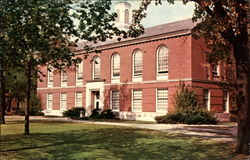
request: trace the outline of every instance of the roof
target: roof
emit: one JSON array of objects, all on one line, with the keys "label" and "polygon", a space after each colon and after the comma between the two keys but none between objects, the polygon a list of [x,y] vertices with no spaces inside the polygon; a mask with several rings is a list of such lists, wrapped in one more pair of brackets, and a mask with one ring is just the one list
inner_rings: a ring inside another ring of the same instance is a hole
[{"label": "roof", "polygon": [[115,38],[114,39],[110,39],[104,42],[99,42],[95,43],[91,42],[79,42],[77,47],[76,50],[81,50],[85,47],[84,46],[88,45],[91,47],[98,47],[110,45],[124,42],[133,40],[137,40],[141,39],[155,36],[160,35],[173,33],[184,31],[191,31],[191,30],[196,24],[197,23],[193,23],[192,19],[187,19],[183,20],[170,23],[163,24],[151,27],[145,28],[144,32],[145,33],[136,38],[129,38],[123,39],[119,41]]}]

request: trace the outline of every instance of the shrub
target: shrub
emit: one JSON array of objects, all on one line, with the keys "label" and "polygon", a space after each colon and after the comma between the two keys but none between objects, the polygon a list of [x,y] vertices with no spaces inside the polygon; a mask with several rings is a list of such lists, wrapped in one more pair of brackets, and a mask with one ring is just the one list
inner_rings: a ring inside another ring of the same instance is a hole
[{"label": "shrub", "polygon": [[96,119],[100,119],[100,115],[101,109],[96,108],[94,109],[93,109],[91,114],[90,117],[91,118]]},{"label": "shrub", "polygon": [[178,123],[193,124],[215,124],[219,121],[213,116],[213,114],[206,110],[200,105],[199,101],[195,92],[186,87],[185,84],[180,82],[180,86],[176,93],[175,97],[174,98],[174,106],[175,106],[174,110],[167,114],[167,115],[155,117],[156,122],[159,123],[170,123],[174,124]]},{"label": "shrub", "polygon": [[83,108],[73,108],[71,109],[70,109],[64,112],[63,115],[64,117],[68,117],[72,119],[79,119],[82,112],[83,116],[85,113],[85,109]]},{"label": "shrub", "polygon": [[115,114],[113,113],[111,109],[106,110],[102,111],[99,109],[93,109],[92,112],[91,116],[90,117],[90,118],[97,119],[114,119],[115,118]]}]

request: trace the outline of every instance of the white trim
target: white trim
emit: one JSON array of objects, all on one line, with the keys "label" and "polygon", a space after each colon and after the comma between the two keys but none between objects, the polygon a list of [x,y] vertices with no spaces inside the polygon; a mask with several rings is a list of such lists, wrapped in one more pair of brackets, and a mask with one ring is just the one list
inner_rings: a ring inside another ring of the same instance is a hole
[{"label": "white trim", "polygon": [[[111,82],[112,80],[115,81],[111,83],[116,83],[118,82],[115,82],[119,80],[118,84],[120,82],[121,64],[120,55],[116,52],[114,52],[111,57]],[[117,56],[119,57],[119,76],[114,76],[113,73],[114,65],[113,67],[114,61],[114,57]]]},{"label": "white trim", "polygon": [[[83,92],[79,91],[76,91],[75,94],[75,103],[74,107],[77,107],[75,108],[79,107],[83,107],[82,103],[83,105]],[[76,104],[77,100],[76,102],[77,97],[77,93],[81,93],[81,99],[82,101],[81,106],[76,106],[77,102]]]},{"label": "white trim", "polygon": [[[195,79],[187,78],[183,78],[185,79],[175,79],[161,80],[147,81],[135,82],[119,83],[116,85],[133,84],[141,84],[156,83],[163,83],[172,82],[187,81],[191,81]],[[86,85],[83,85],[79,86],[74,86],[58,87],[53,87],[53,89],[58,89],[65,88],[63,89],[71,88],[75,88],[86,87]],[[106,86],[110,86],[115,84],[110,83],[107,83],[103,85]],[[37,88],[37,90],[46,90],[51,88]]]},{"label": "white trim", "polygon": [[[53,110],[53,95],[52,93],[47,93],[47,97],[46,106],[46,110],[51,110],[49,111]],[[52,97],[52,104],[51,108],[48,108],[49,102],[49,95],[51,95]]]},{"label": "white trim", "polygon": [[166,73],[158,73],[159,67],[158,69],[159,57],[158,55],[160,54],[158,52],[161,47],[165,47],[167,50],[167,63],[168,61],[167,66],[168,69],[169,67],[169,57],[168,59],[169,55],[169,50],[166,45],[163,44],[159,45],[156,51],[156,80],[168,80],[169,76],[168,78],[169,68]]},{"label": "white trim", "polygon": [[65,72],[67,79],[67,81],[65,82],[63,82],[63,74],[64,72],[62,70],[61,75],[61,87],[66,87],[67,85],[68,80],[68,76],[66,72]]},{"label": "white trim", "polygon": [[[110,93],[110,108],[112,111],[119,112],[120,110],[120,91],[118,90],[111,90]],[[112,96],[112,92],[115,92],[113,91],[117,91],[119,95],[119,109],[113,109],[113,105],[112,100],[113,100]]]},{"label": "white trim", "polygon": [[[138,48],[134,50],[132,54],[132,81],[135,82],[142,81],[143,73],[143,52],[139,49]],[[142,64],[141,68],[142,66],[142,73],[139,75],[135,75],[134,72],[135,65],[134,67],[135,56],[135,52],[136,54],[138,50],[141,54]]]},{"label": "white trim", "polygon": [[[67,93],[66,92],[62,92],[61,94],[60,92],[60,110],[62,111],[66,111],[67,109]],[[62,95],[65,94],[66,94],[66,108],[64,109],[62,109]]]},{"label": "white trim", "polygon": [[[168,88],[156,88],[155,94],[156,94],[155,98],[156,97],[155,101],[155,105],[156,113],[163,113],[164,114],[168,113],[169,101],[169,99]],[[160,90],[161,89],[166,89],[167,91],[167,102],[166,111],[159,111],[158,108],[158,102],[157,104],[158,100],[158,90]]]},{"label": "white trim", "polygon": [[116,114],[118,114],[118,118],[120,119],[127,120],[136,120],[151,121],[155,121],[155,119],[153,119],[157,116],[161,116],[166,114],[162,113],[150,112],[137,112],[125,111],[121,111]]},{"label": "white trim", "polygon": [[[142,89],[135,89],[130,90],[132,91],[131,94],[131,98],[132,96],[131,101],[131,111],[134,113],[138,113],[142,112],[143,106],[142,107],[143,103],[143,94]],[[134,96],[133,92],[137,90],[138,92],[140,90],[141,92],[141,110],[140,111],[136,110],[135,112],[133,102]]]}]

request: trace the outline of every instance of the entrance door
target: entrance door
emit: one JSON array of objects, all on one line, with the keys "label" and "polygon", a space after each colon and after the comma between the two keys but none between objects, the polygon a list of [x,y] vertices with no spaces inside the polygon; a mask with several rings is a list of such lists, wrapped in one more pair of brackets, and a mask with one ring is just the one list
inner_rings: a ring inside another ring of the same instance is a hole
[{"label": "entrance door", "polygon": [[94,96],[93,95],[94,101],[93,99],[94,107],[95,108],[100,109],[100,91],[92,91]]}]

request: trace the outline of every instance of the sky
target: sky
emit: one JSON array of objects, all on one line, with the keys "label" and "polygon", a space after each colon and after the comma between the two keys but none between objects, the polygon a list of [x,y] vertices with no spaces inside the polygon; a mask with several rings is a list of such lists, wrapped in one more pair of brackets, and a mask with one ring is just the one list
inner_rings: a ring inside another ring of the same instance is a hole
[{"label": "sky", "polygon": [[[176,1],[174,5],[170,4],[163,0],[162,1],[162,5],[160,5],[156,6],[154,2],[151,3],[147,11],[147,17],[144,19],[143,19],[142,23],[144,27],[149,27],[153,26],[170,22],[172,22],[189,18],[191,18],[193,14],[194,7],[194,3],[192,3],[190,2],[185,5],[180,1]],[[141,0],[127,0],[125,1],[131,3],[132,9],[138,9],[141,2],[139,1]],[[123,0],[112,0],[112,2],[113,4],[119,2]]]}]

